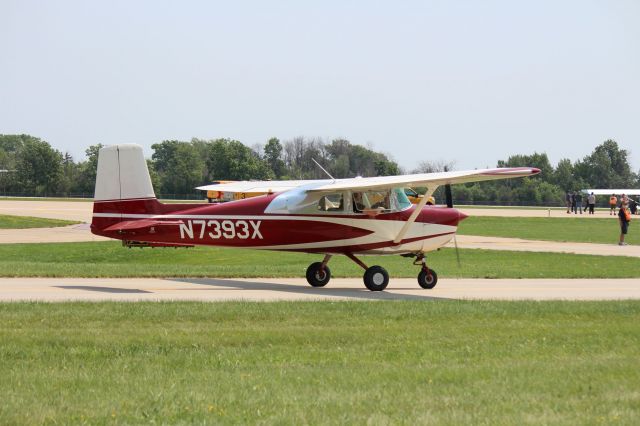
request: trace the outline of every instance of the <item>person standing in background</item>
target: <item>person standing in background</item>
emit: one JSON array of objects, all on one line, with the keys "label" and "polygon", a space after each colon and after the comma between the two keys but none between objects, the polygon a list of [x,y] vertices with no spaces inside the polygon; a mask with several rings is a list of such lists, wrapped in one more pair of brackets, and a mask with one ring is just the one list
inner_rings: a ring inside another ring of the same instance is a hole
[{"label": "person standing in background", "polygon": [[610,215],[615,215],[617,203],[617,198],[615,194],[612,194],[609,200],[610,210]]},{"label": "person standing in background", "polygon": [[624,200],[621,203],[620,208],[618,213],[618,217],[621,230],[619,241],[619,245],[623,246],[628,244],[624,241],[626,233],[627,235],[629,225],[631,218],[631,214]]},{"label": "person standing in background", "polygon": [[593,192],[588,196],[588,204],[589,214],[594,214],[596,199],[596,198]]},{"label": "person standing in background", "polygon": [[578,209],[581,215],[583,210],[582,205],[582,195],[580,191],[575,191],[574,194],[574,203],[575,201],[574,208],[574,214],[577,214]]},{"label": "person standing in background", "polygon": [[574,212],[572,213],[577,214],[577,205],[576,194],[575,192],[571,192],[570,200],[571,202],[571,212]]},{"label": "person standing in background", "polygon": [[568,214],[570,213],[571,203],[571,192],[569,191],[567,191],[565,197],[566,205],[567,209],[566,213]]}]

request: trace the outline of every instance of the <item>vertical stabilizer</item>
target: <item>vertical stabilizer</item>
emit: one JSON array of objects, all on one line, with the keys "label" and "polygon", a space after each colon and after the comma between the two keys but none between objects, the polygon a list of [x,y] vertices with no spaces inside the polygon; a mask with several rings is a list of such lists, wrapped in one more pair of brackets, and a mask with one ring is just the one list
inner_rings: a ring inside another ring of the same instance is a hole
[{"label": "vertical stabilizer", "polygon": [[122,144],[102,148],[99,152],[94,200],[98,201],[155,198],[155,196],[143,151],[141,146],[134,144]]}]

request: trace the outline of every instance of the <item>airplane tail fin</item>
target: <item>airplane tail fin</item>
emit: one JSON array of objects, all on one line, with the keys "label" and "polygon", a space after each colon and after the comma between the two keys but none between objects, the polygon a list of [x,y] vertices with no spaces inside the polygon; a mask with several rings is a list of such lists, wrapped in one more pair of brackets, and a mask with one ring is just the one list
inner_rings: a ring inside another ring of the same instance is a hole
[{"label": "airplane tail fin", "polygon": [[93,218],[91,226],[92,232],[97,233],[114,224],[123,220],[123,215],[137,215],[139,219],[146,215],[160,213],[162,206],[156,199],[146,161],[141,146],[133,144],[122,144],[105,147],[99,150],[93,210]]},{"label": "airplane tail fin", "polygon": [[136,199],[155,198],[150,176],[141,146],[133,144],[123,144],[104,147],[99,152],[94,200],[99,201],[106,201]]}]

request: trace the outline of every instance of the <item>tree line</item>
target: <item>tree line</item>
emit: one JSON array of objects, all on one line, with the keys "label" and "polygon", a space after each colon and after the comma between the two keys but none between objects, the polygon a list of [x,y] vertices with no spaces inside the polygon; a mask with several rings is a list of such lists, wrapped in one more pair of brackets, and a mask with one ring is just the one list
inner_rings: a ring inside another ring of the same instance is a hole
[{"label": "tree line", "polygon": [[[634,172],[629,162],[629,151],[620,148],[617,142],[609,139],[596,147],[591,154],[573,162],[569,159],[561,159],[554,168],[546,153],[535,153],[528,155],[512,155],[505,161],[498,161],[497,167],[522,167],[529,166],[539,168],[541,173],[533,177],[525,179],[514,179],[457,185],[453,189],[454,200],[459,203],[481,204],[483,203],[509,205],[543,205],[547,206],[564,205],[566,191],[578,191],[589,188],[640,188],[640,172]],[[601,197],[598,203],[603,205],[608,201]]]},{"label": "tree line", "polygon": [[[179,198],[203,196],[193,188],[217,180],[320,179],[328,176],[314,163],[314,159],[335,178],[394,175],[410,172],[431,172],[455,169],[455,163],[437,162],[423,162],[416,170],[403,170],[390,156],[342,139],[327,141],[316,138],[298,137],[283,141],[273,137],[261,145],[249,147],[237,140],[227,139],[204,140],[195,138],[189,141],[167,140],[152,145],[153,154],[147,162],[156,194]],[[545,153],[535,153],[528,155],[514,155],[497,163],[498,167],[534,166],[541,169],[541,174],[532,178],[467,184],[454,186],[454,200],[459,203],[480,203],[550,205],[562,205],[565,191],[588,188],[640,187],[640,173],[634,173],[628,161],[629,153],[612,140],[607,140],[595,148],[592,153],[578,160],[561,159],[554,168]],[[90,145],[85,151],[86,159],[76,161],[70,154],[58,151],[45,141],[30,135],[0,135],[0,170],[7,170],[0,174],[0,195],[57,196],[93,196],[98,154],[101,144]],[[436,199],[442,199],[441,189],[436,194]]]},{"label": "tree line", "polygon": [[[219,180],[319,179],[328,177],[313,161],[317,162],[336,178],[362,176],[393,175],[402,173],[398,164],[386,155],[342,139],[335,139],[329,142],[301,137],[282,142],[277,138],[271,138],[262,146],[249,147],[237,140],[227,139],[204,140],[195,138],[190,141],[167,140],[152,145],[153,152],[147,163],[156,194],[183,197],[203,196],[195,187]],[[60,152],[41,139],[30,135],[0,135],[0,170],[6,170],[0,177],[0,194],[37,196],[50,195],[93,195],[96,173],[98,152],[102,144],[92,145],[85,150],[86,160],[75,161],[70,154]]]}]

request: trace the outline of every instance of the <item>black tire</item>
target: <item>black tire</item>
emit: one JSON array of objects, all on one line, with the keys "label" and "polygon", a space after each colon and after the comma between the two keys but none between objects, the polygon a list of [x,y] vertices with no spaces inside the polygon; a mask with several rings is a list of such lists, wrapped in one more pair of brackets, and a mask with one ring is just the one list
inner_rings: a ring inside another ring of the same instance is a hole
[{"label": "black tire", "polygon": [[307,269],[306,274],[306,278],[309,284],[314,287],[323,287],[329,282],[331,277],[331,273],[329,267],[325,265],[324,270],[321,269],[322,263],[320,262],[315,262],[310,265]]},{"label": "black tire", "polygon": [[363,279],[365,285],[369,290],[374,291],[383,291],[387,287],[389,280],[389,276],[386,270],[379,266],[370,266],[365,272]]},{"label": "black tire", "polygon": [[433,289],[436,285],[438,280],[438,276],[434,270],[429,269],[427,274],[426,270],[421,270],[418,276],[418,282],[421,287],[425,289]]}]

